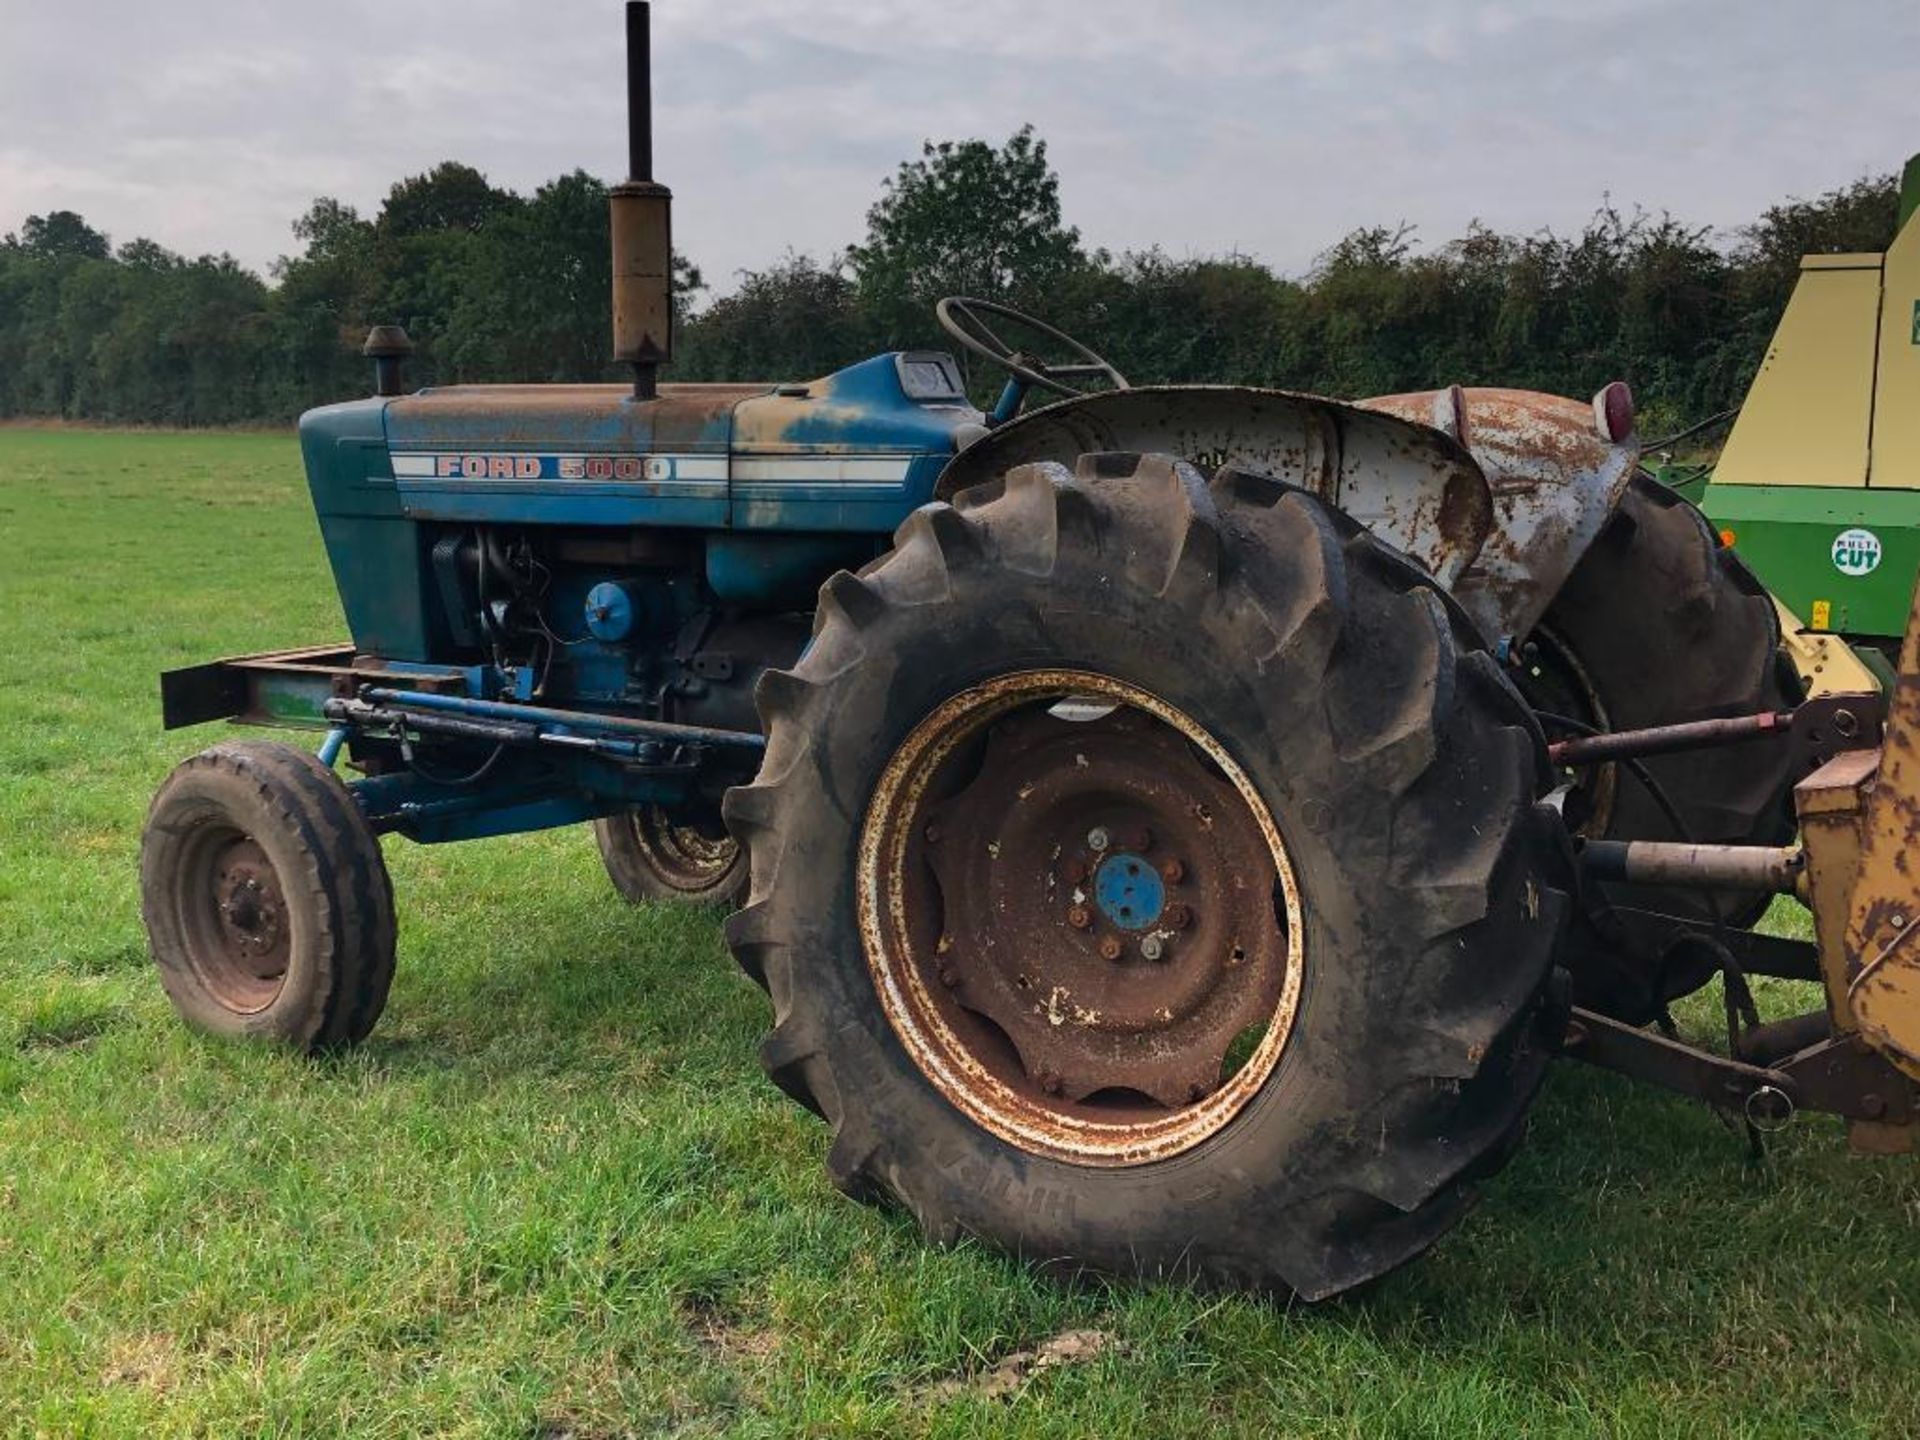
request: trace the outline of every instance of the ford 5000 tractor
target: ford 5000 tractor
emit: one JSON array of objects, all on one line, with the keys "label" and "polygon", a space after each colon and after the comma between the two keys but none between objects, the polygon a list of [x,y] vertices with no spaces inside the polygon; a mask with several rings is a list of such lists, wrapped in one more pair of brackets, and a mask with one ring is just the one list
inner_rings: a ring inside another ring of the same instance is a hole
[{"label": "ford 5000 tractor", "polygon": [[[1844,961],[1845,925],[1814,947],[1748,933],[1771,892],[1828,884],[1828,913],[1868,887],[1867,794],[1885,709],[1876,696],[1802,702],[1769,599],[1694,508],[1640,471],[1630,394],[1616,382],[1589,401],[1459,387],[1352,403],[1260,388],[1135,386],[1085,345],[1004,306],[951,297],[936,312],[952,343],[1008,376],[990,412],[973,406],[951,353],[884,353],[812,381],[661,385],[672,350],[667,190],[652,181],[643,5],[629,7],[632,178],[612,191],[616,350],[632,385],[401,387],[402,334],[372,334],[377,394],[305,415],[299,441],[351,640],[200,665],[162,678],[167,725],[226,720],[315,729],[318,748],[222,742],[181,764],[155,798],[141,856],[145,915],[161,979],[182,1015],[205,1030],[323,1050],[366,1038],[388,997],[397,926],[380,836],[431,844],[590,821],[626,894],[733,903],[728,944],[772,1002],[762,1061],[775,1083],[831,1127],[827,1165],[849,1193],[896,1196],[934,1237],[974,1236],[1056,1262],[1333,1294],[1421,1252],[1513,1149],[1550,1059],[1564,1053],[1635,1073],[1773,1125],[1798,1106],[1846,1114],[1861,1145],[1902,1148],[1914,1123],[1900,1000],[1849,1009],[1849,984],[1900,967]],[[1722,1056],[1642,1028],[1716,975],[1729,986],[1732,1050]],[[1738,1001],[1750,972],[1827,980],[1824,1009],[1769,1026]],[[1828,846],[1854,846],[1822,870],[1794,838],[1793,785],[1819,768]]]}]

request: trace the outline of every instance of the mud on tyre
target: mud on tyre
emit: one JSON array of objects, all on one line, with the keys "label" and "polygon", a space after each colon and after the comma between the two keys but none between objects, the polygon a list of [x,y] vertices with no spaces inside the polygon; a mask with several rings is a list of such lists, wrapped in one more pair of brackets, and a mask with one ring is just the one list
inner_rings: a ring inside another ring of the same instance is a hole
[{"label": "mud on tyre", "polygon": [[1550,967],[1565,909],[1560,830],[1534,801],[1549,776],[1529,711],[1427,575],[1300,490],[1230,469],[1210,481],[1170,458],[1101,455],[1031,466],[908,517],[888,557],[823,587],[813,643],[792,671],[769,672],[758,694],[769,747],[758,779],[728,795],[726,819],[751,853],[751,898],[726,927],[736,958],[770,990],[776,1019],[761,1056],[774,1081],[831,1123],[831,1175],[850,1193],[898,1198],[936,1239],[972,1235],[1040,1260],[1125,1273],[1189,1275],[1326,1296],[1386,1271],[1432,1243],[1512,1147],[1548,1061]]}]

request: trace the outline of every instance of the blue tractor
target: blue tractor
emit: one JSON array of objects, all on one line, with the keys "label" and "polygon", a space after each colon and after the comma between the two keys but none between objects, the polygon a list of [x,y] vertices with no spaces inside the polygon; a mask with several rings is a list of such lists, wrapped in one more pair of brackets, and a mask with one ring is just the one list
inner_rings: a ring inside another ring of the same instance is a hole
[{"label": "blue tractor", "polygon": [[775,1083],[832,1126],[829,1167],[849,1192],[897,1196],[935,1237],[970,1234],[1028,1253],[1123,1272],[1183,1272],[1325,1296],[1423,1250],[1510,1149],[1573,1005],[1634,1024],[1715,968],[1705,944],[1752,911],[1630,869],[1577,888],[1569,840],[1781,841],[1792,747],[1763,735],[1739,751],[1554,765],[1549,736],[1777,712],[1793,703],[1770,602],[1692,509],[1641,474],[1625,386],[1585,401],[1460,387],[1357,403],[1240,387],[1135,386],[1086,346],[1005,307],[953,297],[937,313],[957,348],[1008,376],[992,410],[975,408],[955,354],[889,352],[800,383],[661,385],[672,346],[667,191],[651,180],[644,5],[628,12],[633,178],[613,191],[615,350],[633,385],[463,386],[402,393],[403,333],[371,334],[377,393],[303,416],[299,442],[351,641],[209,663],[162,677],[168,727],[222,720],[315,730],[319,747],[223,742],[180,764],[154,800],[142,850],[143,911],[163,984],[186,1020],[318,1050],[364,1039],[382,1010],[395,960],[396,915],[379,836],[431,844],[590,821],[613,879],[628,896],[735,903],[727,941],[774,1008],[761,1058]]}]

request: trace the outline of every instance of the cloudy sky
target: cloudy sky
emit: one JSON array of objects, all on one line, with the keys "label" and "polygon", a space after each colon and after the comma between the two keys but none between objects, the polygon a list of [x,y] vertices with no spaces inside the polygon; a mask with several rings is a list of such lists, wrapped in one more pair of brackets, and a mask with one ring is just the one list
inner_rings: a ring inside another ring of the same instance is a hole
[{"label": "cloudy sky", "polygon": [[[718,288],[790,248],[825,256],[857,237],[880,181],[925,138],[1001,137],[1030,120],[1050,145],[1069,218],[1093,244],[1187,254],[1239,250],[1295,272],[1347,228],[1406,220],[1432,241],[1454,236],[1474,217],[1506,230],[1578,227],[1605,195],[1720,227],[1740,224],[1777,197],[1808,195],[1896,165],[1920,146],[1920,4],[1913,0],[1525,0],[1455,5],[1427,0],[967,0],[959,5],[868,0],[656,0],[656,168],[676,192],[676,239]],[[0,233],[49,208],[75,208],[119,241],[143,234],[186,253],[225,249],[260,269],[294,246],[288,223],[320,194],[372,211],[393,179],[455,157],[520,190],[576,166],[616,179],[624,168],[621,20],[614,0],[0,0]]]}]

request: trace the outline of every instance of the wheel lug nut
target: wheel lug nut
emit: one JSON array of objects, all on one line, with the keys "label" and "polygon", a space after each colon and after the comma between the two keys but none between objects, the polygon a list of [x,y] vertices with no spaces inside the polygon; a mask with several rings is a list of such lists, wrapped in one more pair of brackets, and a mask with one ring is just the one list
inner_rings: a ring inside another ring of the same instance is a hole
[{"label": "wheel lug nut", "polygon": [[1120,941],[1117,937],[1109,935],[1100,940],[1099,952],[1103,958],[1109,961],[1117,961],[1121,956],[1123,948]]},{"label": "wheel lug nut", "polygon": [[1148,961],[1157,961],[1161,959],[1164,953],[1163,943],[1159,936],[1150,934],[1141,940],[1141,953]]},{"label": "wheel lug nut", "polygon": [[1169,858],[1161,867],[1160,872],[1162,877],[1167,883],[1177,884],[1185,877],[1185,869],[1183,863],[1177,858]]},{"label": "wheel lug nut", "polygon": [[923,832],[925,840],[929,843],[937,843],[942,833],[939,824],[930,822],[925,827]]},{"label": "wheel lug nut", "polygon": [[1176,902],[1166,907],[1164,918],[1167,924],[1176,929],[1185,930],[1192,922],[1192,911],[1186,903]]},{"label": "wheel lug nut", "polygon": [[956,971],[948,967],[942,967],[939,972],[939,977],[942,984],[950,989],[958,986],[960,978]]},{"label": "wheel lug nut", "polygon": [[1091,915],[1084,905],[1074,905],[1068,910],[1067,917],[1070,925],[1075,928],[1083,930],[1088,928],[1091,924]]},{"label": "wheel lug nut", "polygon": [[1068,884],[1077,885],[1085,881],[1089,875],[1089,868],[1084,860],[1074,859],[1066,865],[1065,876]]},{"label": "wheel lug nut", "polygon": [[1130,834],[1129,839],[1134,850],[1143,852],[1151,848],[1153,839],[1153,832],[1145,825],[1139,827]]},{"label": "wheel lug nut", "polygon": [[1039,1077],[1041,1086],[1044,1092],[1050,1095],[1057,1095],[1061,1093],[1062,1087],[1062,1081],[1059,1075],[1050,1071],[1043,1071]]},{"label": "wheel lug nut", "polygon": [[1111,841],[1110,835],[1106,828],[1097,826],[1088,831],[1086,842],[1089,848],[1096,852],[1103,852],[1109,848]]}]

